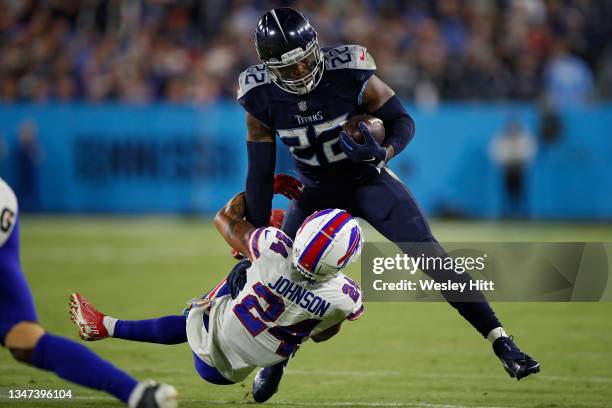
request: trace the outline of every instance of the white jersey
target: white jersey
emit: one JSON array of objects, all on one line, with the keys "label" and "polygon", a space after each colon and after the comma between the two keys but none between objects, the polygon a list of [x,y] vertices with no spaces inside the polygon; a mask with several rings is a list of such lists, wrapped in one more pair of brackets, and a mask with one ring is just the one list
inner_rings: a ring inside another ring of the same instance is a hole
[{"label": "white jersey", "polygon": [[237,298],[233,299],[228,295],[212,299],[209,314],[208,331],[203,325],[203,314],[207,312],[201,308],[191,310],[187,322],[187,337],[192,350],[206,363],[217,368],[224,377],[235,382],[242,381],[254,368],[271,366],[285,359],[296,349],[297,345],[310,336],[318,334],[346,319],[355,320],[363,311],[361,292],[357,284],[341,273],[330,280],[322,283],[313,283],[305,280],[292,264],[292,240],[279,229],[269,227],[257,229],[251,233],[248,244],[249,256],[253,264],[247,271],[247,282]]}]

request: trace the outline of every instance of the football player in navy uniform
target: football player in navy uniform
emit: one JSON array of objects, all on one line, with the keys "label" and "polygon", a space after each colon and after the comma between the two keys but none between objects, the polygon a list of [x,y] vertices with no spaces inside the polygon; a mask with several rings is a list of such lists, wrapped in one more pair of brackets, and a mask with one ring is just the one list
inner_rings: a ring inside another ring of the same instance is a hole
[{"label": "football player in navy uniform", "polygon": [[[282,229],[292,238],[306,216],[317,210],[330,207],[344,208],[353,215],[364,219],[392,242],[425,243],[434,255],[444,256],[445,252],[433,236],[426,220],[409,190],[386,166],[391,159],[402,152],[415,133],[415,124],[391,88],[375,75],[376,65],[368,50],[358,45],[342,45],[326,48],[320,48],[315,30],[304,16],[291,8],[276,8],[266,13],[258,23],[255,33],[255,45],[261,64],[249,67],[239,77],[238,101],[246,110],[248,166],[246,189],[248,220],[257,227],[265,226],[270,215],[273,192],[276,135],[289,148],[304,186],[302,194],[290,204]],[[452,306],[483,336],[492,342],[494,351],[511,377],[521,378],[539,371],[539,363],[521,351],[507,334],[481,292],[472,291],[469,302],[456,301],[447,293],[442,293]],[[359,145],[348,135],[342,132],[342,123],[359,113],[366,113],[383,120],[386,136],[383,145],[377,143],[364,124],[358,125],[366,141]],[[267,400],[277,389],[285,366],[279,365],[259,370],[253,384],[253,396],[258,403]],[[427,274],[439,281],[468,279],[467,274],[460,275],[450,271],[425,270]]]}]

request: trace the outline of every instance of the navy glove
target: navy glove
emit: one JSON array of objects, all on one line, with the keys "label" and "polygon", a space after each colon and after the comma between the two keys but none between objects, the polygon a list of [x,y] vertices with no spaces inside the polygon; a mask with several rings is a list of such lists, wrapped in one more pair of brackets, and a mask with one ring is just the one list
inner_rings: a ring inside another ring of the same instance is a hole
[{"label": "navy glove", "polygon": [[251,266],[251,263],[247,257],[236,264],[231,271],[228,276],[226,282],[229,287],[232,299],[236,299],[242,289],[245,285],[247,280],[247,274],[246,270]]},{"label": "navy glove", "polygon": [[387,154],[387,150],[376,141],[369,131],[365,123],[361,122],[358,125],[361,133],[364,137],[364,144],[359,144],[354,141],[350,135],[343,131],[340,132],[340,146],[343,151],[352,161],[367,164],[372,164],[379,168],[384,167]]}]

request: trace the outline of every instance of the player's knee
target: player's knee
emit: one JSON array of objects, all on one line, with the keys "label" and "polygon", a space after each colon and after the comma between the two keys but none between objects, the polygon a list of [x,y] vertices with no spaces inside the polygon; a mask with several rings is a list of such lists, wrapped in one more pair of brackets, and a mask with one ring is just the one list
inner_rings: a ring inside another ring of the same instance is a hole
[{"label": "player's knee", "polygon": [[5,337],[5,344],[14,358],[21,363],[32,364],[35,346],[40,339],[45,333],[43,328],[36,322],[22,321],[13,326]]},{"label": "player's knee", "polygon": [[34,348],[22,349],[13,348],[9,348],[9,350],[15,360],[27,364],[32,364],[34,352]]},{"label": "player's knee", "polygon": [[[9,331],[4,340],[5,345],[18,360],[21,361],[12,350],[29,350],[34,348],[41,337],[44,335],[45,331],[38,323],[29,321],[23,321],[14,325]],[[23,353],[16,353],[20,355]]]}]

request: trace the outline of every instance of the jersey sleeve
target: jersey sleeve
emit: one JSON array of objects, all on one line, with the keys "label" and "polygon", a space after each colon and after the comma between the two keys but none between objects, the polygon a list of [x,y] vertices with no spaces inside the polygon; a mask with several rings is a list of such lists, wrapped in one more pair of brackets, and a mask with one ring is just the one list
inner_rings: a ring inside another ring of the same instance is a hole
[{"label": "jersey sleeve", "polygon": [[326,70],[346,70],[348,74],[355,83],[356,88],[359,90],[357,100],[358,105],[362,105],[363,92],[368,81],[376,72],[376,64],[372,55],[368,52],[367,48],[359,45],[342,45],[325,50],[326,60]]},{"label": "jersey sleeve", "polygon": [[338,304],[338,306],[342,311],[346,319],[351,321],[356,320],[364,313],[364,307],[362,299],[362,293],[358,284],[350,278],[343,276],[342,278],[339,295],[341,300]]},{"label": "jersey sleeve", "polygon": [[16,196],[11,188],[4,180],[0,179],[0,248],[4,245],[10,236],[14,228],[18,209]]},{"label": "jersey sleeve", "polygon": [[248,257],[253,262],[263,258],[277,257],[288,258],[292,250],[293,241],[282,231],[273,227],[257,228],[250,233],[247,244]]},{"label": "jersey sleeve", "polygon": [[269,110],[269,105],[266,101],[265,85],[272,83],[264,65],[259,65],[251,66],[240,74],[238,84],[237,100],[241,106],[263,124],[272,129],[272,122]]}]

